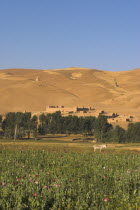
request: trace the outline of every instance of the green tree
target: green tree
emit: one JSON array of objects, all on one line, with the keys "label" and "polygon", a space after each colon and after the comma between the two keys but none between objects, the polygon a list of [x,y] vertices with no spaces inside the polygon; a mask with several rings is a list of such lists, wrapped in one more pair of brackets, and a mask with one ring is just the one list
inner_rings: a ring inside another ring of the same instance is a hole
[{"label": "green tree", "polygon": [[124,129],[118,125],[113,129],[111,137],[112,141],[120,143],[122,143],[126,142],[126,133],[125,129]]},{"label": "green tree", "polygon": [[107,122],[107,117],[102,115],[98,115],[100,116],[95,120],[95,124],[94,133],[95,137],[98,142],[106,141],[109,133],[110,131],[113,127],[112,125]]},{"label": "green tree", "polygon": [[138,123],[129,123],[126,135],[127,135],[127,141],[130,142],[140,142],[140,122],[136,122]]},{"label": "green tree", "polygon": [[0,124],[2,121],[2,115],[0,115]]},{"label": "green tree", "polygon": [[18,113],[15,113],[15,120],[14,125],[15,123],[14,134],[14,139],[16,139],[24,136],[24,126],[23,125],[24,113],[20,112],[16,112]]},{"label": "green tree", "polygon": [[78,129],[79,127],[78,132],[78,133],[83,134],[85,133],[85,127],[84,126],[85,122],[85,118],[83,117],[79,117],[78,122],[79,122]]},{"label": "green tree", "polygon": [[46,131],[45,133],[46,129],[46,115],[45,114],[41,114],[39,117],[39,122],[38,131],[41,135],[45,135]]},{"label": "green tree", "polygon": [[96,118],[94,117],[90,116],[85,118],[84,119],[84,133],[87,134],[93,135],[94,133],[95,122]]},{"label": "green tree", "polygon": [[25,112],[23,116],[23,126],[24,130],[28,137],[28,139],[30,139],[30,135],[32,128],[31,116],[31,112]]},{"label": "green tree", "polygon": [[37,137],[37,130],[38,122],[38,118],[35,114],[31,119],[32,126],[33,136],[36,140]]},{"label": "green tree", "polygon": [[5,128],[5,134],[6,138],[14,138],[15,128],[15,121],[16,117],[15,119],[15,113],[14,112],[10,112],[6,114],[6,118],[4,123],[5,123],[4,127],[5,126],[4,130]]}]

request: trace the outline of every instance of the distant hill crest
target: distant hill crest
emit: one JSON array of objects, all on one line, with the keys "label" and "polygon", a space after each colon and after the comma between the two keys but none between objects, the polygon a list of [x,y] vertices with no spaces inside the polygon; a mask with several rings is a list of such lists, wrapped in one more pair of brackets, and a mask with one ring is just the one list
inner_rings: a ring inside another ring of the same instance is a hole
[{"label": "distant hill crest", "polygon": [[71,67],[63,69],[55,69],[51,70],[47,69],[42,70],[26,69],[10,69],[0,70],[0,95],[1,99],[0,108],[0,113],[11,111],[43,111],[47,105],[53,105],[57,106],[62,105],[70,107],[79,106],[89,106],[111,110],[109,111],[132,113],[140,113],[140,84],[139,80],[140,76],[140,68],[129,71],[122,71],[118,72],[104,71],[95,69],[91,69],[79,67]]}]

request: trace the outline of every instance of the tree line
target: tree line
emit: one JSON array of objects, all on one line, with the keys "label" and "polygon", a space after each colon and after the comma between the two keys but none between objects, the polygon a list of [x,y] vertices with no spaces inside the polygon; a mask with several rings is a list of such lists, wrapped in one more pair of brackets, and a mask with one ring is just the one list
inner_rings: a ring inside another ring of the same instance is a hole
[{"label": "tree line", "polygon": [[6,114],[5,119],[2,120],[2,116],[0,116],[0,121],[1,129],[0,134],[1,138],[6,138],[10,139],[12,138],[16,139],[23,138],[30,138],[31,136],[36,139],[38,135],[53,134],[68,134],[66,135],[75,134],[79,134],[93,136],[97,142],[115,142],[119,143],[132,142],[140,142],[140,122],[134,123],[129,123],[127,130],[124,129],[118,125],[114,129],[112,125],[107,122],[107,117],[103,115],[99,115],[98,118],[91,116],[83,117],[71,116],[73,115],[66,116],[62,116],[60,111],[50,114],[41,114],[39,117],[35,115],[33,117],[30,112],[23,113],[21,112],[10,112]]},{"label": "tree line", "polygon": [[1,129],[0,135],[4,137],[9,139],[13,138],[16,139],[25,137],[30,138],[30,134],[33,133],[33,136],[36,137],[37,135],[37,123],[38,119],[37,116],[35,116],[31,117],[31,113],[29,112],[24,113],[20,112],[14,113],[16,112],[11,112],[7,113],[4,120],[2,120],[2,117],[0,117]]}]

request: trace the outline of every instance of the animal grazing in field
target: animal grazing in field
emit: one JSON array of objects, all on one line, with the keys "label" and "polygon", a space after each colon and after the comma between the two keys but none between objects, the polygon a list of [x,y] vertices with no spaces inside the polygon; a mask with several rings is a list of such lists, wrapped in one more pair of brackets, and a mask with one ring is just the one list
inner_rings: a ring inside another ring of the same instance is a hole
[{"label": "animal grazing in field", "polygon": [[106,149],[107,148],[107,144],[104,145],[94,145],[93,147],[94,151],[98,150],[99,149],[101,153],[102,149]]}]

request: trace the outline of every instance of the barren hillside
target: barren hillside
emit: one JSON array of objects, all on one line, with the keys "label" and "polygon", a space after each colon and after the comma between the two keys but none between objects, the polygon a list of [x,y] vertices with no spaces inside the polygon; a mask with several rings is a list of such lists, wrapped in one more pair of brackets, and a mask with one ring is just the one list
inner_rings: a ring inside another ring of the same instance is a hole
[{"label": "barren hillside", "polygon": [[116,72],[102,71],[94,69],[78,68],[66,68],[68,69],[45,70],[16,69],[0,70],[0,113],[3,113],[11,111],[41,111],[45,110],[46,105],[64,105],[69,107],[74,106],[91,106],[97,108],[120,113],[133,114],[140,115],[140,80],[139,82],[140,74],[140,69],[131,70],[131,71]]}]

